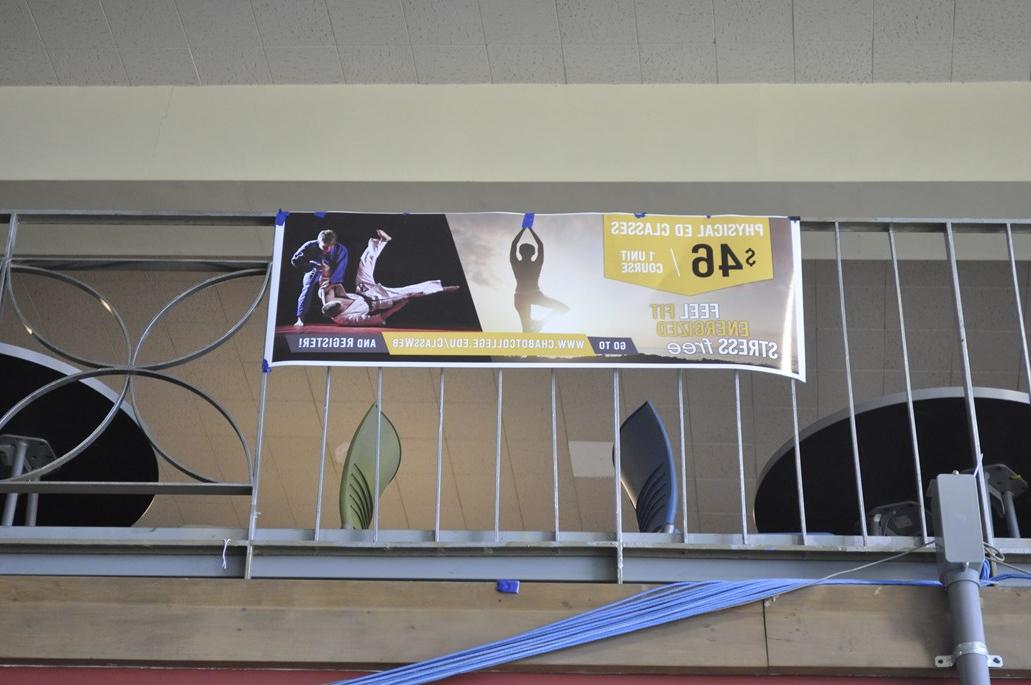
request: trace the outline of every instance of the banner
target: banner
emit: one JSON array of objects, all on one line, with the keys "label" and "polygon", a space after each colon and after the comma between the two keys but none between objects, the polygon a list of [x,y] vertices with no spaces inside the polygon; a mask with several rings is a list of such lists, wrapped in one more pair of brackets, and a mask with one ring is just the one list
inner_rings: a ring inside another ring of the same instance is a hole
[{"label": "banner", "polygon": [[277,221],[265,358],[270,365],[596,366],[613,367],[672,366],[677,367],[750,368],[805,380],[799,221],[785,217],[657,215],[602,213],[536,215],[504,213],[422,214],[282,213]]}]

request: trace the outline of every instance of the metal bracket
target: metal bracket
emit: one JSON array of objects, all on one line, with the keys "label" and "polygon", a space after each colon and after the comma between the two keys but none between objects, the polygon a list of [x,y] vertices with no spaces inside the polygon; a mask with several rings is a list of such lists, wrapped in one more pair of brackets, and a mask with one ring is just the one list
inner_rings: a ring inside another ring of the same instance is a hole
[{"label": "metal bracket", "polygon": [[989,668],[1001,668],[1003,665],[1003,660],[1000,656],[990,654],[984,642],[964,642],[957,645],[953,654],[949,655],[939,655],[935,657],[934,662],[935,667],[940,668],[950,668],[954,667],[957,659],[962,656],[970,654],[979,654],[987,657],[987,664]]}]

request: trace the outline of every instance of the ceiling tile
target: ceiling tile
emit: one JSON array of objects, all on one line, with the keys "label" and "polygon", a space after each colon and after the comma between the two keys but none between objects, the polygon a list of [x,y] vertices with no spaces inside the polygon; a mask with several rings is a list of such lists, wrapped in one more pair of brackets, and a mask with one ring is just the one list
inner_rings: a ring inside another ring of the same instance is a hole
[{"label": "ceiling tile", "polygon": [[711,46],[714,41],[714,20],[712,0],[637,0],[635,7],[638,41],[643,43],[687,44],[692,47],[696,44],[707,44]]},{"label": "ceiling tile", "polygon": [[716,0],[715,7],[718,76],[721,83],[740,82],[794,82],[794,49],[792,35],[791,0]]},{"label": "ceiling tile", "polygon": [[716,84],[716,53],[710,43],[641,43],[640,49],[641,61],[641,79],[646,84]]},{"label": "ceiling tile", "polygon": [[266,52],[273,82],[280,84],[312,84],[343,83],[343,75],[336,46],[328,47],[267,47]]},{"label": "ceiling tile", "polygon": [[949,81],[951,77],[951,55],[953,31],[954,0],[912,0],[902,3],[895,1],[875,0],[873,70],[874,80],[911,82],[930,81]]},{"label": "ceiling tile", "polygon": [[1021,0],[957,0],[952,77],[954,81],[1025,81],[1031,78],[1031,3]]},{"label": "ceiling tile", "polygon": [[486,48],[482,45],[474,46],[457,45],[453,46],[413,45],[413,51],[416,64],[416,69],[420,83],[490,83],[491,77]]},{"label": "ceiling tile", "polygon": [[192,50],[195,62],[203,85],[267,84],[271,82],[271,77],[264,51],[259,45],[247,46],[240,45],[223,47],[207,46],[194,46]]},{"label": "ceiling tile", "polygon": [[[24,0],[0,0],[0,49],[6,52],[19,48],[29,49],[42,47],[41,39],[38,33],[36,26]],[[5,70],[9,62],[4,61]],[[0,74],[0,79],[5,75]]]},{"label": "ceiling tile", "polygon": [[29,8],[36,22],[43,40],[48,48],[68,49],[85,48],[103,48],[112,47],[113,43],[109,26],[98,0],[29,0]]},{"label": "ceiling tile", "polygon": [[558,44],[560,40],[555,2],[551,0],[525,0],[521,2],[511,2],[511,0],[480,0],[480,10],[487,42],[503,44],[533,44],[537,45]]},{"label": "ceiling tile", "polygon": [[570,44],[625,44],[636,43],[636,26],[633,0],[557,0],[557,8],[560,32],[563,43]]},{"label": "ceiling tile", "polygon": [[335,37],[339,45],[408,45],[409,41],[404,14],[399,0],[327,0],[328,11]]},{"label": "ceiling tile", "polygon": [[252,5],[261,37],[265,45],[283,47],[298,47],[331,46],[335,44],[329,17],[324,0],[292,0],[285,2],[278,0],[253,0]]},{"label": "ceiling tile", "polygon": [[249,46],[258,44],[260,40],[253,12],[249,0],[176,0],[191,47],[210,46],[224,49],[236,46]]},{"label": "ceiling tile", "polygon": [[3,67],[0,71],[0,86],[35,85],[57,85],[59,82],[45,50],[41,47],[29,47],[9,48],[0,46],[0,63]]},{"label": "ceiling tile", "polygon": [[1031,30],[1031,4],[1025,0],[956,0],[955,15],[955,40],[978,41],[988,43],[998,40],[1009,41],[1028,41]]},{"label": "ceiling tile", "polygon": [[116,43],[123,48],[183,48],[187,46],[185,33],[174,0],[104,0],[103,7],[109,21]]},{"label": "ceiling tile", "polygon": [[116,49],[112,47],[105,49],[51,49],[49,53],[53,64],[62,85],[128,85],[126,71]]},{"label": "ceiling tile", "polygon": [[565,78],[561,47],[555,45],[544,45],[522,44],[518,45],[498,44],[488,44],[493,83],[563,83]]},{"label": "ceiling tile", "polygon": [[[403,6],[412,45],[437,46],[464,46],[481,45],[485,43],[483,25],[476,0],[403,0]],[[423,74],[420,68],[420,79]]]},{"label": "ceiling tile", "polygon": [[121,51],[122,57],[131,85],[199,85],[199,78],[190,53],[188,49],[144,49],[128,48]]},{"label": "ceiling tile", "polygon": [[872,78],[873,0],[794,0],[794,23],[796,74],[796,82],[824,83],[833,82],[869,82]]},{"label": "ceiling tile", "polygon": [[417,78],[411,48],[407,45],[355,46],[342,46],[338,48],[345,80],[349,83],[414,83]]},{"label": "ceiling tile", "polygon": [[641,79],[641,68],[639,51],[636,44],[602,44],[592,45],[577,44],[564,46],[567,83],[639,83]]}]

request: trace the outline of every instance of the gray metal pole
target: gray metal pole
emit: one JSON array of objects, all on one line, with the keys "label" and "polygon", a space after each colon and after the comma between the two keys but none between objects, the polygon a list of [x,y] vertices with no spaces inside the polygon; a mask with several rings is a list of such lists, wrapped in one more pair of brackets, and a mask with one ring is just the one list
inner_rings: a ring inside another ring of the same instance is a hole
[{"label": "gray metal pole", "polygon": [[321,440],[319,477],[317,493],[316,510],[313,539],[317,542],[320,538],[321,516],[325,471],[327,438],[328,432],[329,409],[331,393],[332,367],[327,366],[326,371],[323,422]]},{"label": "gray metal pole", "polygon": [[0,317],[2,319],[3,307],[6,291],[7,282],[9,278],[10,264],[13,254],[18,225],[18,215],[12,212],[9,222],[9,230],[5,249],[2,260],[0,260]]},{"label": "gray metal pole", "polygon": [[683,543],[688,543],[688,519],[686,451],[685,410],[683,379],[683,369],[677,369],[677,384],[680,449],[681,483],[682,531],[682,539]]},{"label": "gray metal pole", "polygon": [[1008,532],[1009,538],[1021,538],[1020,529],[1015,510],[1013,492],[1009,490],[1003,492],[1004,511]]},{"label": "gray metal pole", "polygon": [[1015,260],[1015,255],[1012,238],[1012,226],[1007,222],[1006,227],[1008,254],[1014,291],[1017,318],[1020,335],[1023,362],[1026,380],[1031,388],[1031,360],[1029,354],[1025,323],[1022,307],[1022,301],[1020,295],[1020,289]]},{"label": "gray metal pole", "polygon": [[500,491],[501,469],[502,439],[503,386],[503,370],[499,368],[497,372],[496,452],[494,488],[494,544],[500,543]]},{"label": "gray metal pole", "polygon": [[382,367],[377,367],[377,384],[376,405],[377,413],[375,451],[375,465],[373,499],[373,542],[379,542],[380,506],[380,481],[381,459],[382,425],[383,371]]},{"label": "gray metal pole", "polygon": [[620,410],[620,382],[619,369],[613,369],[613,424],[614,446],[613,450],[614,460],[614,492],[615,514],[615,529],[617,564],[617,583],[622,584],[624,563],[623,554],[622,507],[621,477]]},{"label": "gray metal pole", "polygon": [[444,367],[439,369],[438,425],[435,482],[434,542],[440,542],[440,535],[442,475],[444,420],[445,386]]},{"label": "gray metal pole", "polygon": [[738,454],[739,498],[740,506],[742,544],[748,544],[746,493],[743,454],[743,444],[741,410],[740,379],[740,372],[735,372],[734,377],[735,391],[736,431]]},{"label": "gray metal pole", "polygon": [[968,426],[978,489],[981,502],[982,523],[985,540],[988,544],[994,544],[994,533],[990,499],[982,466],[983,455],[981,449],[972,378],[958,272],[952,225],[951,221],[946,223],[946,246],[951,274],[963,373]]},{"label": "gray metal pole", "polygon": [[252,578],[255,532],[258,513],[257,508],[260,489],[260,482],[266,407],[268,379],[270,372],[263,368],[261,378],[259,397],[258,420],[254,462],[251,477],[251,484],[252,490],[249,516],[247,545],[244,578],[248,579]]},{"label": "gray metal pole", "polygon": [[852,380],[850,355],[843,280],[842,257],[839,222],[835,221],[834,225],[836,256],[837,275],[844,354],[849,411],[849,419],[852,451],[853,455],[855,480],[860,518],[860,527],[864,545],[868,544],[868,535],[862,475],[859,454],[856,424],[854,396]]},{"label": "gray metal pole", "polygon": [[986,647],[980,598],[979,571],[971,570],[949,572],[942,580],[946,586],[949,603],[953,640],[955,646],[954,661],[961,685],[987,685],[990,681],[988,663],[990,656]]},{"label": "gray metal pole", "polygon": [[801,463],[796,384],[796,380],[792,378],[790,383],[791,391],[794,447],[794,463],[795,467],[797,496],[801,528],[802,541],[803,545],[808,545],[807,525]]},{"label": "gray metal pole", "polygon": [[900,334],[904,371],[908,417],[915,472],[916,491],[921,517],[921,526],[922,536],[925,541],[929,540],[928,533],[924,497],[924,490],[917,435],[916,422],[912,394],[911,376],[902,297],[893,226],[889,226],[888,234],[891,259],[894,277],[897,306],[900,328]]},{"label": "gray metal pole", "polygon": [[[15,477],[20,475],[24,469],[28,445],[28,442],[21,440],[17,440],[14,459],[10,477]],[[18,496],[18,492],[11,492],[6,495],[2,518],[0,525],[7,527],[13,526],[14,519]]]},{"label": "gray metal pole", "polygon": [[39,493],[29,493],[27,496],[27,501],[25,523],[26,526],[36,526],[37,522],[38,511]]},{"label": "gray metal pole", "polygon": [[552,463],[553,497],[554,531],[554,540],[558,542],[560,533],[559,475],[558,464],[557,425],[557,406],[556,373],[553,367],[550,371],[550,397],[551,419]]}]

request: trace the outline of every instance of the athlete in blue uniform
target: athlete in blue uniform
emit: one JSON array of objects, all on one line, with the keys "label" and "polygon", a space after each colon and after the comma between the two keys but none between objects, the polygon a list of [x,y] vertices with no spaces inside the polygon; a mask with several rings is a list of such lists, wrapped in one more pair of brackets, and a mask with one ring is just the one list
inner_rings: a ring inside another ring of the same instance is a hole
[{"label": "athlete in blue uniform", "polygon": [[304,326],[304,318],[317,291],[321,303],[325,305],[325,293],[334,285],[342,285],[348,262],[348,250],[344,246],[337,243],[337,238],[333,230],[323,230],[318,235],[317,239],[304,242],[291,258],[291,264],[296,268],[311,268],[304,276],[301,292],[297,304],[297,319],[293,326]]}]

